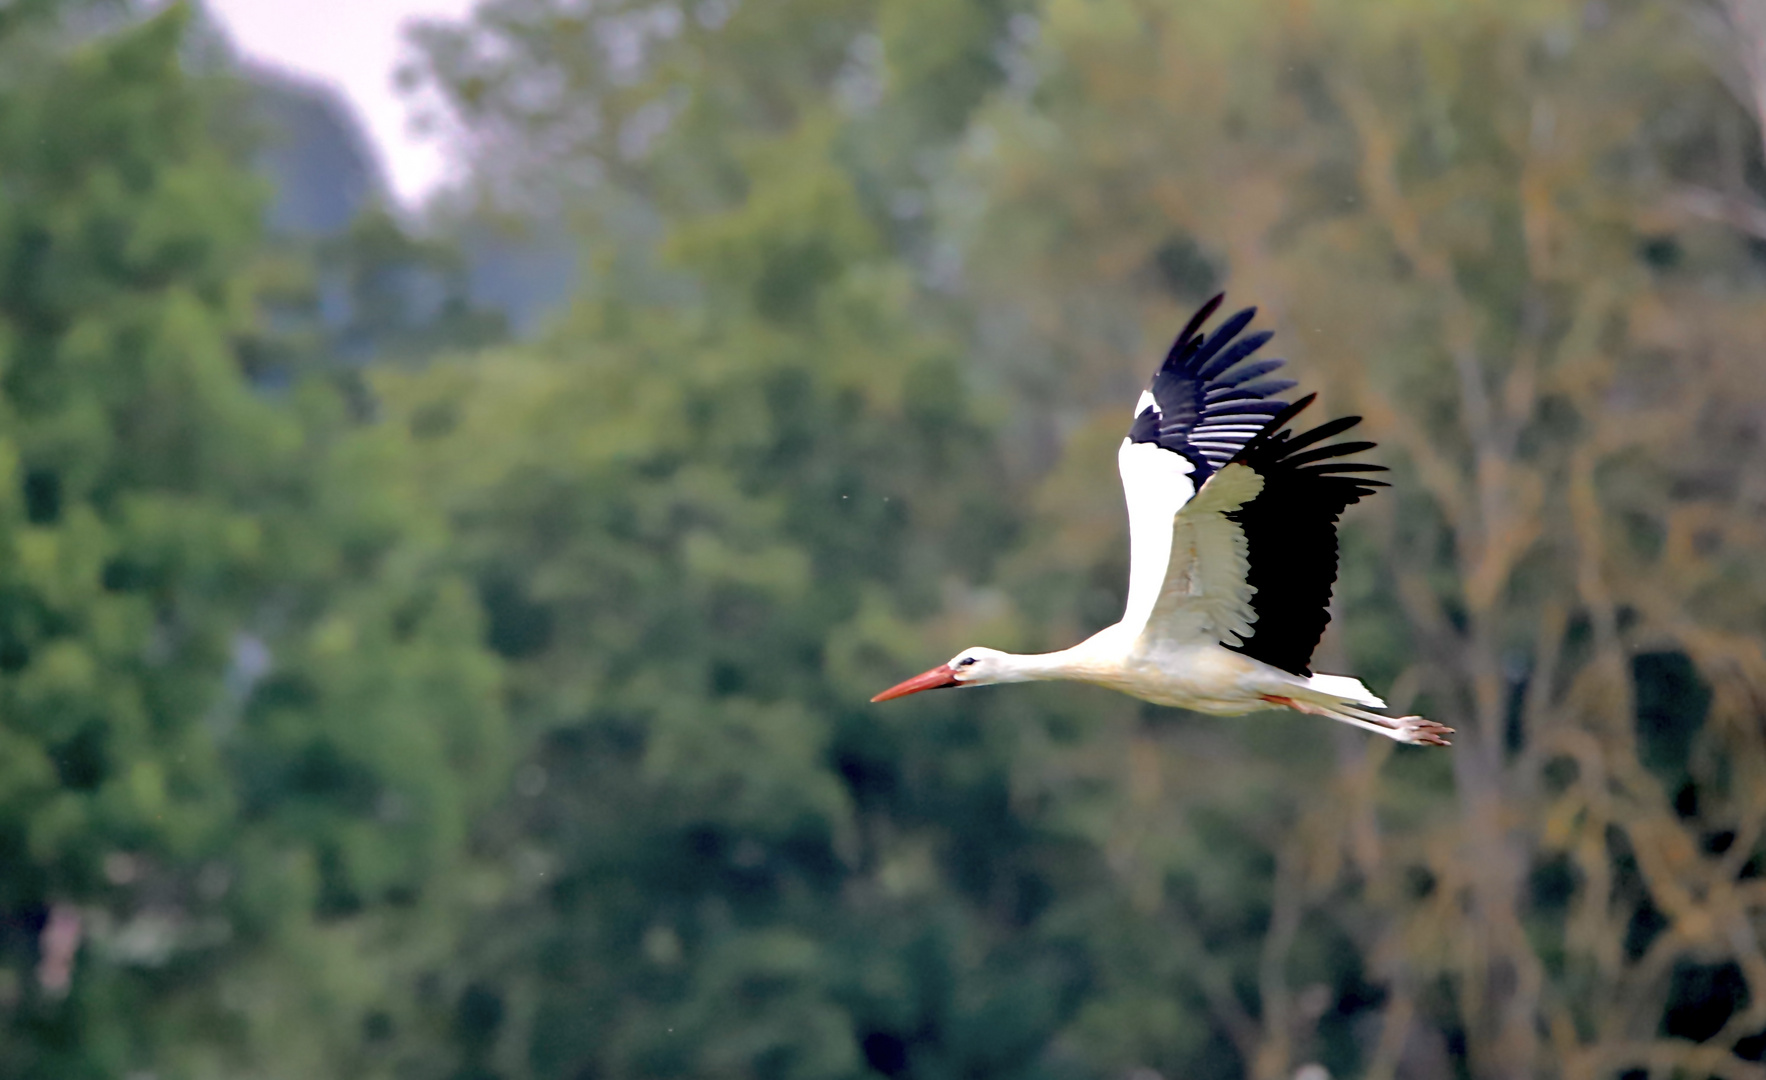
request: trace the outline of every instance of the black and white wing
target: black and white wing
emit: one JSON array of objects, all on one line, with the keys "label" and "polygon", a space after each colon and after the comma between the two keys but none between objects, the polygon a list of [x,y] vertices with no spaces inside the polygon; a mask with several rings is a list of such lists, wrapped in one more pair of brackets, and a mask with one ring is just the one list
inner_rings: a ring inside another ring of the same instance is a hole
[{"label": "black and white wing", "polygon": [[1339,460],[1373,447],[1370,441],[1325,442],[1358,424],[1360,417],[1340,417],[1298,435],[1288,429],[1288,422],[1315,399],[1311,394],[1278,412],[1176,515],[1167,573],[1142,635],[1149,642],[1195,643],[1213,641],[1295,675],[1310,676],[1310,659],[1330,618],[1328,608],[1338,566],[1336,526],[1343,509],[1386,484],[1356,474],[1384,471],[1382,466]]},{"label": "black and white wing", "polygon": [[1119,465],[1129,516],[1131,555],[1128,599],[1122,625],[1138,628],[1145,624],[1161,594],[1171,556],[1174,517],[1204,485],[1262,431],[1288,404],[1272,397],[1294,385],[1293,381],[1265,378],[1283,365],[1280,359],[1249,359],[1272,335],[1263,331],[1240,336],[1255,316],[1255,308],[1237,312],[1205,336],[1201,328],[1221,305],[1224,295],[1217,295],[1199,309],[1180,333],[1135,407],[1135,418],[1119,452]]}]

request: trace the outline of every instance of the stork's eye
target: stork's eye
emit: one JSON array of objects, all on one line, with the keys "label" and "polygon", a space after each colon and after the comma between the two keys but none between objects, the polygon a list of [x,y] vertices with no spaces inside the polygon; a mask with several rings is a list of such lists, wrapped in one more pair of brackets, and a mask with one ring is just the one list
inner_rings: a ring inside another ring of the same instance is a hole
[{"label": "stork's eye", "polygon": [[965,657],[959,660],[956,665],[958,668],[971,666],[977,662],[977,658],[972,656],[968,657]]}]

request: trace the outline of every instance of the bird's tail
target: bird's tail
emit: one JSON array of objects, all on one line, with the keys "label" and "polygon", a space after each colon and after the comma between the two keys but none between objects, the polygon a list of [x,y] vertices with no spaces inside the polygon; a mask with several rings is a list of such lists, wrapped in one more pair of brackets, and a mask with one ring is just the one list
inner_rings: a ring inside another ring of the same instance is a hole
[{"label": "bird's tail", "polygon": [[1340,700],[1367,708],[1382,709],[1386,707],[1384,701],[1369,690],[1357,679],[1347,676],[1324,674],[1314,674],[1307,679],[1307,688]]}]

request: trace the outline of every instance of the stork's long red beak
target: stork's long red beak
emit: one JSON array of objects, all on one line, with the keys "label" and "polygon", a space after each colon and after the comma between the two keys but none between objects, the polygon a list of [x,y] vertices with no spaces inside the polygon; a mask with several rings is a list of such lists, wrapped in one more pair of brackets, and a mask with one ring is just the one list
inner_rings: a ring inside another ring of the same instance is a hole
[{"label": "stork's long red beak", "polygon": [[880,702],[927,690],[961,685],[955,676],[954,671],[947,663],[937,667],[898,684],[874,696],[871,702]]}]

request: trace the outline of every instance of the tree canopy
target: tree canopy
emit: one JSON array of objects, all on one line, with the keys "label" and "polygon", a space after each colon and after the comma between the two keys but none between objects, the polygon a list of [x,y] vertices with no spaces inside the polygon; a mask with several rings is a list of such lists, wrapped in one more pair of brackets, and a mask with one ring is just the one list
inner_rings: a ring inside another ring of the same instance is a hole
[{"label": "tree canopy", "polygon": [[[469,20],[419,27],[410,79],[451,109],[471,176],[450,212],[566,224],[581,254],[570,304],[521,337],[472,304],[449,233],[374,210],[322,245],[275,234],[237,82],[192,54],[189,10],[143,14],[51,1],[0,7],[0,545],[0,1055],[6,1077],[371,1077],[449,1080],[1268,1078],[1758,1077],[1766,1046],[1761,870],[1766,854],[1761,437],[1766,171],[1745,0],[1704,7],[1618,2],[952,0],[481,0]],[[1292,367],[1332,410],[1364,413],[1395,487],[1350,513],[1322,669],[1346,671],[1462,732],[1450,753],[1402,748],[1304,716],[1194,717],[1083,687],[1019,686],[870,706],[869,694],[969,644],[1058,648],[1117,617],[1128,551],[1112,461],[1135,393],[1189,309],[1219,288],[1262,309]]]}]

